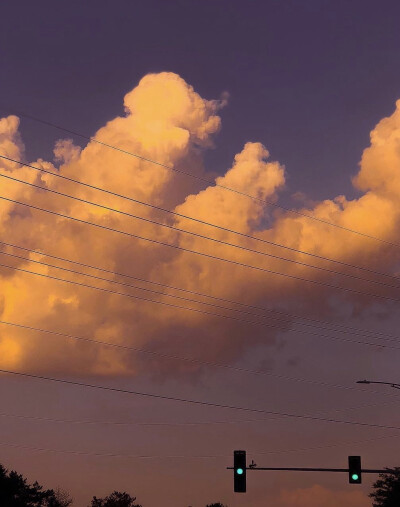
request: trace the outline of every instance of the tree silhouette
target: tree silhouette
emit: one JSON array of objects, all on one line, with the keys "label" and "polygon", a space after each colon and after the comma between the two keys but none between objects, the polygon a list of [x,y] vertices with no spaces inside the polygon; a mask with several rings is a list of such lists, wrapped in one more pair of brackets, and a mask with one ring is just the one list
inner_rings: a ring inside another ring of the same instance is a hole
[{"label": "tree silhouette", "polygon": [[131,497],[127,492],[122,492],[114,491],[112,494],[102,499],[99,499],[94,496],[91,503],[90,507],[142,507],[141,505],[133,503],[136,501],[136,497]]},{"label": "tree silhouette", "polygon": [[53,490],[44,490],[36,481],[32,486],[28,484],[26,479],[21,475],[14,471],[9,472],[4,466],[0,464],[0,505],[10,507],[68,507],[69,504],[61,503]]},{"label": "tree silhouette", "polygon": [[209,504],[205,507],[226,507],[228,506],[221,504],[223,503],[218,502],[216,503]]},{"label": "tree silhouette", "polygon": [[[55,491],[54,494],[56,499],[61,507],[68,507],[73,503],[73,499],[72,499],[67,491],[63,490],[58,487]],[[49,503],[49,507],[53,507],[50,505]]]},{"label": "tree silhouette", "polygon": [[397,467],[393,469],[396,473],[384,474],[380,474],[378,480],[373,485],[374,491],[368,495],[373,499],[373,507],[400,507],[400,468]]}]

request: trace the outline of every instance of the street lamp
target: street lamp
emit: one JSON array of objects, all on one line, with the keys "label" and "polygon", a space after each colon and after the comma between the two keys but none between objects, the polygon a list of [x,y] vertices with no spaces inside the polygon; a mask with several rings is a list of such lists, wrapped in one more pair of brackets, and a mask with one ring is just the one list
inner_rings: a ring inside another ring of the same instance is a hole
[{"label": "street lamp", "polygon": [[398,389],[400,389],[400,384],[398,383],[388,382],[374,381],[364,380],[360,380],[355,383],[362,384],[379,384],[388,385],[393,388]]}]

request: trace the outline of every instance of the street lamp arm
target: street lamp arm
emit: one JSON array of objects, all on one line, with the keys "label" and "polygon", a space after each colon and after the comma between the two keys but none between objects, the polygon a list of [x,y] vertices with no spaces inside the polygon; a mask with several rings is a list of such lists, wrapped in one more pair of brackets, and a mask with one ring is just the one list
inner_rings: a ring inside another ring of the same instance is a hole
[{"label": "street lamp arm", "polygon": [[400,383],[387,382],[377,381],[364,380],[360,380],[355,383],[362,384],[379,384],[388,385],[394,388],[399,389],[400,389]]}]

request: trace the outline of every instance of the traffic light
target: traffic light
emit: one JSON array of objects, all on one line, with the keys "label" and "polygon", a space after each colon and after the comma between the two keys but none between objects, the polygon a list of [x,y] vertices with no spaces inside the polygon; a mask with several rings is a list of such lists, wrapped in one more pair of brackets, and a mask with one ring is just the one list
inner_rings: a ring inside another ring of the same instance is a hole
[{"label": "traffic light", "polygon": [[361,484],[362,480],[361,473],[361,457],[359,456],[349,456],[348,459],[349,481],[350,484]]},{"label": "traffic light", "polygon": [[234,453],[234,492],[246,492],[246,451],[240,450],[235,450]]}]

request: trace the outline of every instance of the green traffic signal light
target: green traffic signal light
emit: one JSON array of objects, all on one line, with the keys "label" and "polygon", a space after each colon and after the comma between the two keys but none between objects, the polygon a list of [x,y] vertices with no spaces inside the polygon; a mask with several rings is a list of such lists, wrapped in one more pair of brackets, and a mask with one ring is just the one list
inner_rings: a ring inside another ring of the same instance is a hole
[{"label": "green traffic signal light", "polygon": [[240,450],[234,450],[234,493],[245,493],[246,491],[246,451]]},{"label": "green traffic signal light", "polygon": [[361,457],[359,456],[349,456],[348,459],[349,469],[348,467],[349,475],[349,483],[352,484],[361,484],[362,480],[361,479],[362,468],[361,467]]}]

